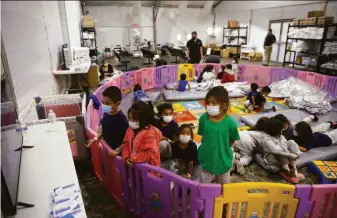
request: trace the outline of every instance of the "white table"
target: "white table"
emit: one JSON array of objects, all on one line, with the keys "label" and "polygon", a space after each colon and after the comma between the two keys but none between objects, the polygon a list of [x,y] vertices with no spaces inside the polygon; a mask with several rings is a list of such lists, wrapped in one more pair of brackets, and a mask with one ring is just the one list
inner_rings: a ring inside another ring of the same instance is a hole
[{"label": "white table", "polygon": [[[73,183],[78,184],[78,180],[66,131],[66,127],[64,122],[57,122],[54,124],[44,124],[28,127],[28,141],[27,145],[31,145],[35,148],[24,149],[22,154],[18,201],[36,205],[31,208],[20,209],[15,217],[30,218],[43,218],[48,217],[51,210],[50,203],[50,193],[53,188]],[[86,218],[84,206],[83,209],[82,207],[84,216]],[[54,131],[47,131],[54,128]],[[83,202],[82,197],[80,200]]]}]

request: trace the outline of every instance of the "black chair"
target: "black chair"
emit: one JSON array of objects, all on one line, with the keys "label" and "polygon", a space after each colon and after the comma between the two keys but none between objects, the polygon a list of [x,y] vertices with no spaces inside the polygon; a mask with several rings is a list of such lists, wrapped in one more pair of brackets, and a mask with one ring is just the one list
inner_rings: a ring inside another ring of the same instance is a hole
[{"label": "black chair", "polygon": [[143,57],[148,58],[148,62],[142,64],[145,65],[151,65],[153,64],[152,61],[154,57],[154,54],[150,51],[146,49],[142,48],[141,47],[141,51],[143,55]]},{"label": "black chair", "polygon": [[114,53],[118,60],[120,64],[116,66],[123,66],[125,67],[125,71],[127,71],[128,67],[127,65],[132,61],[127,61],[123,60],[118,51],[114,50]]},{"label": "black chair", "polygon": [[177,59],[174,61],[170,63],[177,63],[177,65],[180,61],[181,60],[187,60],[187,59],[185,51],[181,50],[182,49],[168,48],[169,53],[170,51],[171,56],[173,56]]}]

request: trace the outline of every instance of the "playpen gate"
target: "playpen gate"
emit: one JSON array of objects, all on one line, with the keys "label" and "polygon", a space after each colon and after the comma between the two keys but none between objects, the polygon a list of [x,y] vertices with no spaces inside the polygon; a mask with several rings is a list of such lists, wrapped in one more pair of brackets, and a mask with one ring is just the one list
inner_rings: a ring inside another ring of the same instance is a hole
[{"label": "playpen gate", "polygon": [[186,80],[189,81],[194,80],[194,68],[193,64],[180,64],[178,68],[177,80],[180,80],[180,75],[184,73],[185,75],[186,73]]}]

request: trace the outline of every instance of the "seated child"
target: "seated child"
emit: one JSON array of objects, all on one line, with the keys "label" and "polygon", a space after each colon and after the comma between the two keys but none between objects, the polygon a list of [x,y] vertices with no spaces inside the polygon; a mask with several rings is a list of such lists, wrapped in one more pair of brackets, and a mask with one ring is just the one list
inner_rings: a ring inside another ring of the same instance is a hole
[{"label": "seated child", "polygon": [[205,72],[212,72],[214,67],[212,66],[214,65],[206,65],[203,70],[200,74],[197,80],[197,83],[201,83],[203,79],[203,76]]},{"label": "seated child", "polygon": [[128,167],[132,167],[133,163],[142,163],[146,162],[151,165],[160,166],[160,161],[159,142],[162,136],[161,132],[154,125],[154,113],[150,106],[142,101],[137,101],[139,102],[134,102],[128,112],[129,120],[129,128],[128,128],[123,142],[122,151],[122,158],[125,163]]},{"label": "seated child", "polygon": [[221,73],[220,71],[217,75],[217,79],[222,80],[223,75],[225,71],[225,69],[226,67],[222,65],[221,66]]},{"label": "seated child", "polygon": [[221,82],[222,83],[234,82],[235,80],[234,72],[232,70],[232,66],[231,64],[227,64],[225,68]]},{"label": "seated child", "polygon": [[172,145],[172,160],[165,161],[162,165],[165,169],[175,172],[183,177],[188,179],[197,180],[199,176],[200,172],[198,157],[197,145],[193,141],[193,131],[190,125],[186,124],[182,124],[177,133],[177,140]]},{"label": "seated child", "polygon": [[89,140],[88,147],[89,147],[95,142],[103,138],[110,147],[115,150],[111,151],[111,155],[116,155],[121,152],[121,147],[120,147],[123,142],[124,137],[129,126],[128,121],[126,117],[120,109],[120,105],[122,97],[121,92],[119,88],[114,86],[110,86],[102,92],[102,109],[104,113],[103,117],[101,121],[101,130],[98,134],[94,139]]},{"label": "seated child", "polygon": [[133,100],[136,101],[138,101],[149,102],[150,100],[147,94],[143,91],[141,86],[138,84],[137,83],[134,87],[134,96]]},{"label": "seated child", "polygon": [[[303,121],[298,123],[295,126],[294,136],[294,140],[298,143],[299,146],[303,147],[302,151],[304,151],[319,147],[326,147],[331,145],[337,143],[337,123],[335,122],[331,122],[323,123],[319,125],[312,127],[306,122]],[[328,132],[329,129],[333,129],[333,130]]]},{"label": "seated child", "polygon": [[252,110],[257,111],[267,111],[271,110],[276,111],[276,109],[273,105],[271,108],[265,108],[266,100],[266,98],[264,97],[268,96],[269,93],[270,95],[271,90],[268,86],[264,86],[261,90],[261,92],[257,92],[256,94],[251,96],[251,101],[249,101],[247,100],[244,105],[247,110],[248,108],[248,112],[251,112]]},{"label": "seated child", "polygon": [[180,80],[178,82],[177,86],[175,88],[176,90],[181,91],[186,91],[186,86],[188,86],[188,90],[190,90],[190,85],[189,85],[187,80],[186,79],[186,74],[182,73],[180,76]]},{"label": "seated child", "polygon": [[251,91],[248,93],[247,98],[247,102],[246,100],[244,104],[247,109],[251,104],[252,106],[252,97],[256,95],[257,93],[258,95],[258,91],[257,91],[259,87],[258,88],[258,84],[254,83],[252,83],[251,86]]},{"label": "seated child", "polygon": [[173,120],[173,108],[171,104],[167,103],[163,103],[158,106],[158,115],[159,119],[157,122],[156,127],[162,132],[163,136],[161,139],[159,147],[160,148],[160,152],[162,159],[167,159],[171,157],[171,147],[170,143],[174,140],[174,137],[177,132],[179,127],[176,121]]},{"label": "seated child", "polygon": [[261,145],[263,153],[263,158],[265,163],[268,164],[278,165],[281,169],[281,175],[288,181],[292,183],[297,183],[301,180],[304,179],[304,175],[297,173],[295,160],[298,159],[301,153],[299,149],[297,144],[292,140],[288,142],[282,134],[283,125],[281,121],[272,118],[265,122],[265,128],[264,130],[266,134],[263,140]]}]

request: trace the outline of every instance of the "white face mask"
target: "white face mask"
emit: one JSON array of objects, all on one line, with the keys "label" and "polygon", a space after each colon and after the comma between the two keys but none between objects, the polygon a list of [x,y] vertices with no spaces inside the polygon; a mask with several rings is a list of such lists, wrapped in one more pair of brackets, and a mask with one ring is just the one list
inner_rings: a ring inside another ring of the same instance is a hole
[{"label": "white face mask", "polygon": [[107,66],[108,66],[108,63],[105,63],[102,65]]},{"label": "white face mask", "polygon": [[216,116],[220,114],[220,110],[219,106],[206,106],[207,111],[210,116]]},{"label": "white face mask", "polygon": [[163,118],[164,122],[169,123],[173,120],[173,116],[163,116]]},{"label": "white face mask", "polygon": [[133,129],[138,129],[139,127],[139,122],[135,122],[129,121],[129,126]]},{"label": "white face mask", "polygon": [[182,143],[186,144],[191,140],[191,136],[189,135],[180,135],[180,138],[179,138]]}]

